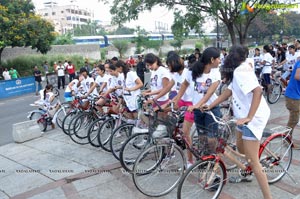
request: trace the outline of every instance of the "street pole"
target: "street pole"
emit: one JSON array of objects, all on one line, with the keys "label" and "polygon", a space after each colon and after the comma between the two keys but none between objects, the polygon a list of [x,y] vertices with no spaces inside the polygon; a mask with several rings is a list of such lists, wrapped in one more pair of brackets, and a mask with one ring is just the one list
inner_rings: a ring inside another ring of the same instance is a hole
[{"label": "street pole", "polygon": [[217,26],[217,48],[219,49],[220,48],[219,41],[219,29],[218,16],[216,20]]}]

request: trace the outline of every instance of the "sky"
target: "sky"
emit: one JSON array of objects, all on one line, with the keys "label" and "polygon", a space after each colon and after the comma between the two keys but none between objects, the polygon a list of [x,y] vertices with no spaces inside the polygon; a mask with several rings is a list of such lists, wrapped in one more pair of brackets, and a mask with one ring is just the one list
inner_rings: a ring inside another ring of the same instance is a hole
[{"label": "sky", "polygon": [[[133,28],[140,26],[148,31],[155,31],[155,24],[163,24],[163,26],[168,27],[168,29],[171,33],[171,26],[173,23],[173,15],[172,11],[167,10],[166,8],[157,6],[150,12],[147,11],[139,15],[139,20],[128,23],[125,23],[125,26]],[[98,0],[77,0],[77,3],[80,7],[89,9],[94,10],[95,19],[100,19],[101,21],[108,22],[111,20],[111,15],[109,11],[110,7],[102,2],[98,2]],[[43,3],[48,0],[32,0],[32,1],[37,9],[42,8],[43,8]],[[69,4],[70,0],[56,0],[57,4],[64,5]]]}]

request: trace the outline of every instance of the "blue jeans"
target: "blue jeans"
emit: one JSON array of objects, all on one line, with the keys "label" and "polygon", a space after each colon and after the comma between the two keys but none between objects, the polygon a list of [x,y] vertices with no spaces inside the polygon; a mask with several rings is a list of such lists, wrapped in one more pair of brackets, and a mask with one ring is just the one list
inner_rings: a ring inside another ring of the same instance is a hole
[{"label": "blue jeans", "polygon": [[[194,119],[198,133],[198,135],[206,135],[209,137],[215,137],[215,136],[218,131],[218,125],[214,120],[211,115],[204,112],[202,112],[199,110],[195,110],[194,113]],[[212,108],[211,110],[216,117],[221,118],[222,114],[221,114],[219,106]],[[204,128],[204,131],[200,131],[203,130]]]}]

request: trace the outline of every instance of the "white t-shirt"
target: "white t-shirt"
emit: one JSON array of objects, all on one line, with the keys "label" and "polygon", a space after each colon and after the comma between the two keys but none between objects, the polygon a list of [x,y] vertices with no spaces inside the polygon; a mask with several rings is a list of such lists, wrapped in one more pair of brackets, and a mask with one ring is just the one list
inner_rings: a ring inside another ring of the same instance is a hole
[{"label": "white t-shirt", "polygon": [[288,54],[288,56],[286,58],[287,61],[285,65],[284,66],[284,70],[289,70],[289,69],[294,67],[295,63],[297,62],[298,54],[295,53],[294,55],[290,54]]},{"label": "white t-shirt", "polygon": [[259,56],[255,56],[254,54],[253,58],[255,67],[255,69],[258,69],[262,67],[260,63],[263,59],[263,55],[260,54]]},{"label": "white t-shirt", "polygon": [[[108,81],[109,77],[107,74],[104,74],[102,78],[99,74],[97,77],[95,81],[98,86],[101,87],[103,83],[107,83],[108,85]],[[107,85],[103,88],[103,92],[106,92],[107,90]]]},{"label": "white t-shirt", "polygon": [[58,65],[56,69],[57,71],[57,75],[60,76],[64,76],[65,75],[65,71],[64,73],[65,69],[65,66],[61,65],[62,66]]},{"label": "white t-shirt", "polygon": [[[151,91],[161,90],[163,87],[163,83],[162,85],[163,78],[171,79],[171,76],[169,70],[163,67],[164,66],[159,66],[157,70],[155,71],[151,71],[151,77],[150,81]],[[158,99],[158,101],[165,101],[169,99],[169,93],[166,94]],[[156,96],[157,95],[153,95],[154,99]]]},{"label": "white t-shirt", "polygon": [[[124,75],[123,73],[119,73],[118,77],[112,76],[112,82],[111,87],[113,88],[117,86],[122,86],[123,88],[124,82]],[[124,89],[118,89],[114,92],[119,96],[123,95],[122,94],[122,90]]]},{"label": "white t-shirt", "polygon": [[4,80],[10,80],[11,78],[10,74],[9,76],[9,71],[3,71],[3,74],[2,74],[4,78]]},{"label": "white t-shirt", "polygon": [[[189,73],[189,69],[185,68],[184,69],[181,75],[180,74],[176,72],[177,73],[171,73],[172,79],[174,80],[175,84],[175,89],[177,93],[179,92],[181,85],[184,81]],[[191,87],[188,87],[181,99],[184,101],[191,102],[192,100],[192,91]]]},{"label": "white t-shirt", "polygon": [[[192,71],[188,71],[188,75],[186,77],[186,81],[189,82],[189,86],[192,91],[192,94],[191,94],[193,105],[197,104],[204,96],[207,92],[208,88],[215,82],[220,80],[221,78],[221,76],[218,68],[213,68],[215,69],[211,69],[210,73],[206,74],[203,73],[201,77],[199,77],[194,81],[192,78]],[[216,98],[217,100],[217,96],[214,92],[213,94],[210,98],[206,103],[208,105],[210,105]]]},{"label": "white t-shirt", "polygon": [[263,66],[262,73],[265,74],[270,74],[272,71],[272,66],[273,58],[271,54],[269,53],[265,53],[263,56],[263,57],[262,61],[266,61],[265,65]]},{"label": "white t-shirt", "polygon": [[251,65],[251,66],[253,70],[253,73],[255,71],[255,67],[254,60],[253,58],[246,58],[246,62]]},{"label": "white t-shirt", "polygon": [[[125,94],[129,94],[129,92],[124,90],[123,91],[123,96],[127,106],[130,111],[132,111],[137,110],[138,106],[136,100],[137,102],[137,97],[141,92],[140,89],[133,91],[130,91],[130,96]],[[136,73],[137,72],[131,71],[129,73],[128,71],[126,78],[125,83],[123,88],[132,88],[136,86],[136,82],[135,81],[139,78]]]},{"label": "white t-shirt", "polygon": [[79,81],[78,79],[73,79],[69,84],[71,83],[72,84],[71,88],[71,90],[69,86],[66,87],[65,92],[71,92],[73,90],[76,94],[78,91],[77,85]]},{"label": "white t-shirt", "polygon": [[[94,79],[88,76],[88,77],[81,82],[81,84],[83,87],[84,92],[88,92],[91,87],[91,83],[94,82]],[[90,94],[98,95],[97,91],[95,88]]]},{"label": "white t-shirt", "polygon": [[[247,117],[250,109],[253,97],[252,90],[259,86],[260,86],[257,78],[254,73],[248,71],[251,71],[250,67],[248,63],[245,62],[235,69],[232,82],[228,87],[228,89],[232,90],[232,98],[233,110],[234,116],[238,119]],[[270,115],[270,110],[268,106],[264,97],[262,97],[258,108],[252,120],[248,124],[247,126],[252,132],[256,137],[259,141],[261,139],[263,131],[266,125]]]}]

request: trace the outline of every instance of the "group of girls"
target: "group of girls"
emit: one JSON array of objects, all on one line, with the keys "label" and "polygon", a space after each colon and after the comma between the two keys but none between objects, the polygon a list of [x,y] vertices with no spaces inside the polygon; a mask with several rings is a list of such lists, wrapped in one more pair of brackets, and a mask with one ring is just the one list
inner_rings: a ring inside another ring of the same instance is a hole
[{"label": "group of girls", "polygon": [[[218,104],[232,96],[232,100],[234,116],[237,118],[237,146],[239,151],[245,154],[259,184],[265,198],[270,199],[271,196],[266,176],[262,169],[258,157],[259,144],[262,136],[262,132],[268,120],[271,111],[262,96],[262,91],[255,74],[252,65],[246,60],[248,52],[245,47],[239,46],[233,46],[229,52],[222,68],[225,77],[229,84],[228,89],[218,97],[215,92],[221,81],[220,68],[220,52],[217,48],[211,47],[204,50],[199,60],[191,64],[186,68],[183,60],[179,55],[174,52],[169,52],[166,61],[166,68],[160,58],[151,53],[145,55],[144,62],[151,72],[150,83],[150,89],[140,92],[143,86],[142,82],[134,71],[130,71],[126,63],[119,61],[115,63],[107,63],[97,66],[98,77],[94,80],[88,76],[87,72],[83,67],[80,71],[80,75],[79,80],[75,80],[70,83],[68,92],[70,93],[81,87],[84,89],[87,95],[95,92],[97,85],[99,88],[99,93],[100,98],[96,103],[99,107],[115,96],[122,97],[126,104],[128,112],[135,119],[137,108],[136,97],[141,94],[153,97],[146,103],[153,103],[155,99],[159,105],[165,108],[172,102],[179,107],[184,106],[188,106],[188,110],[185,114],[184,118],[183,131],[191,144],[190,130],[193,123],[196,124],[197,129],[214,124],[213,118],[203,110],[210,109],[216,117],[221,117],[221,113]],[[193,163],[192,153],[187,153],[188,167]],[[209,138],[215,136],[210,132],[205,132]]]}]

